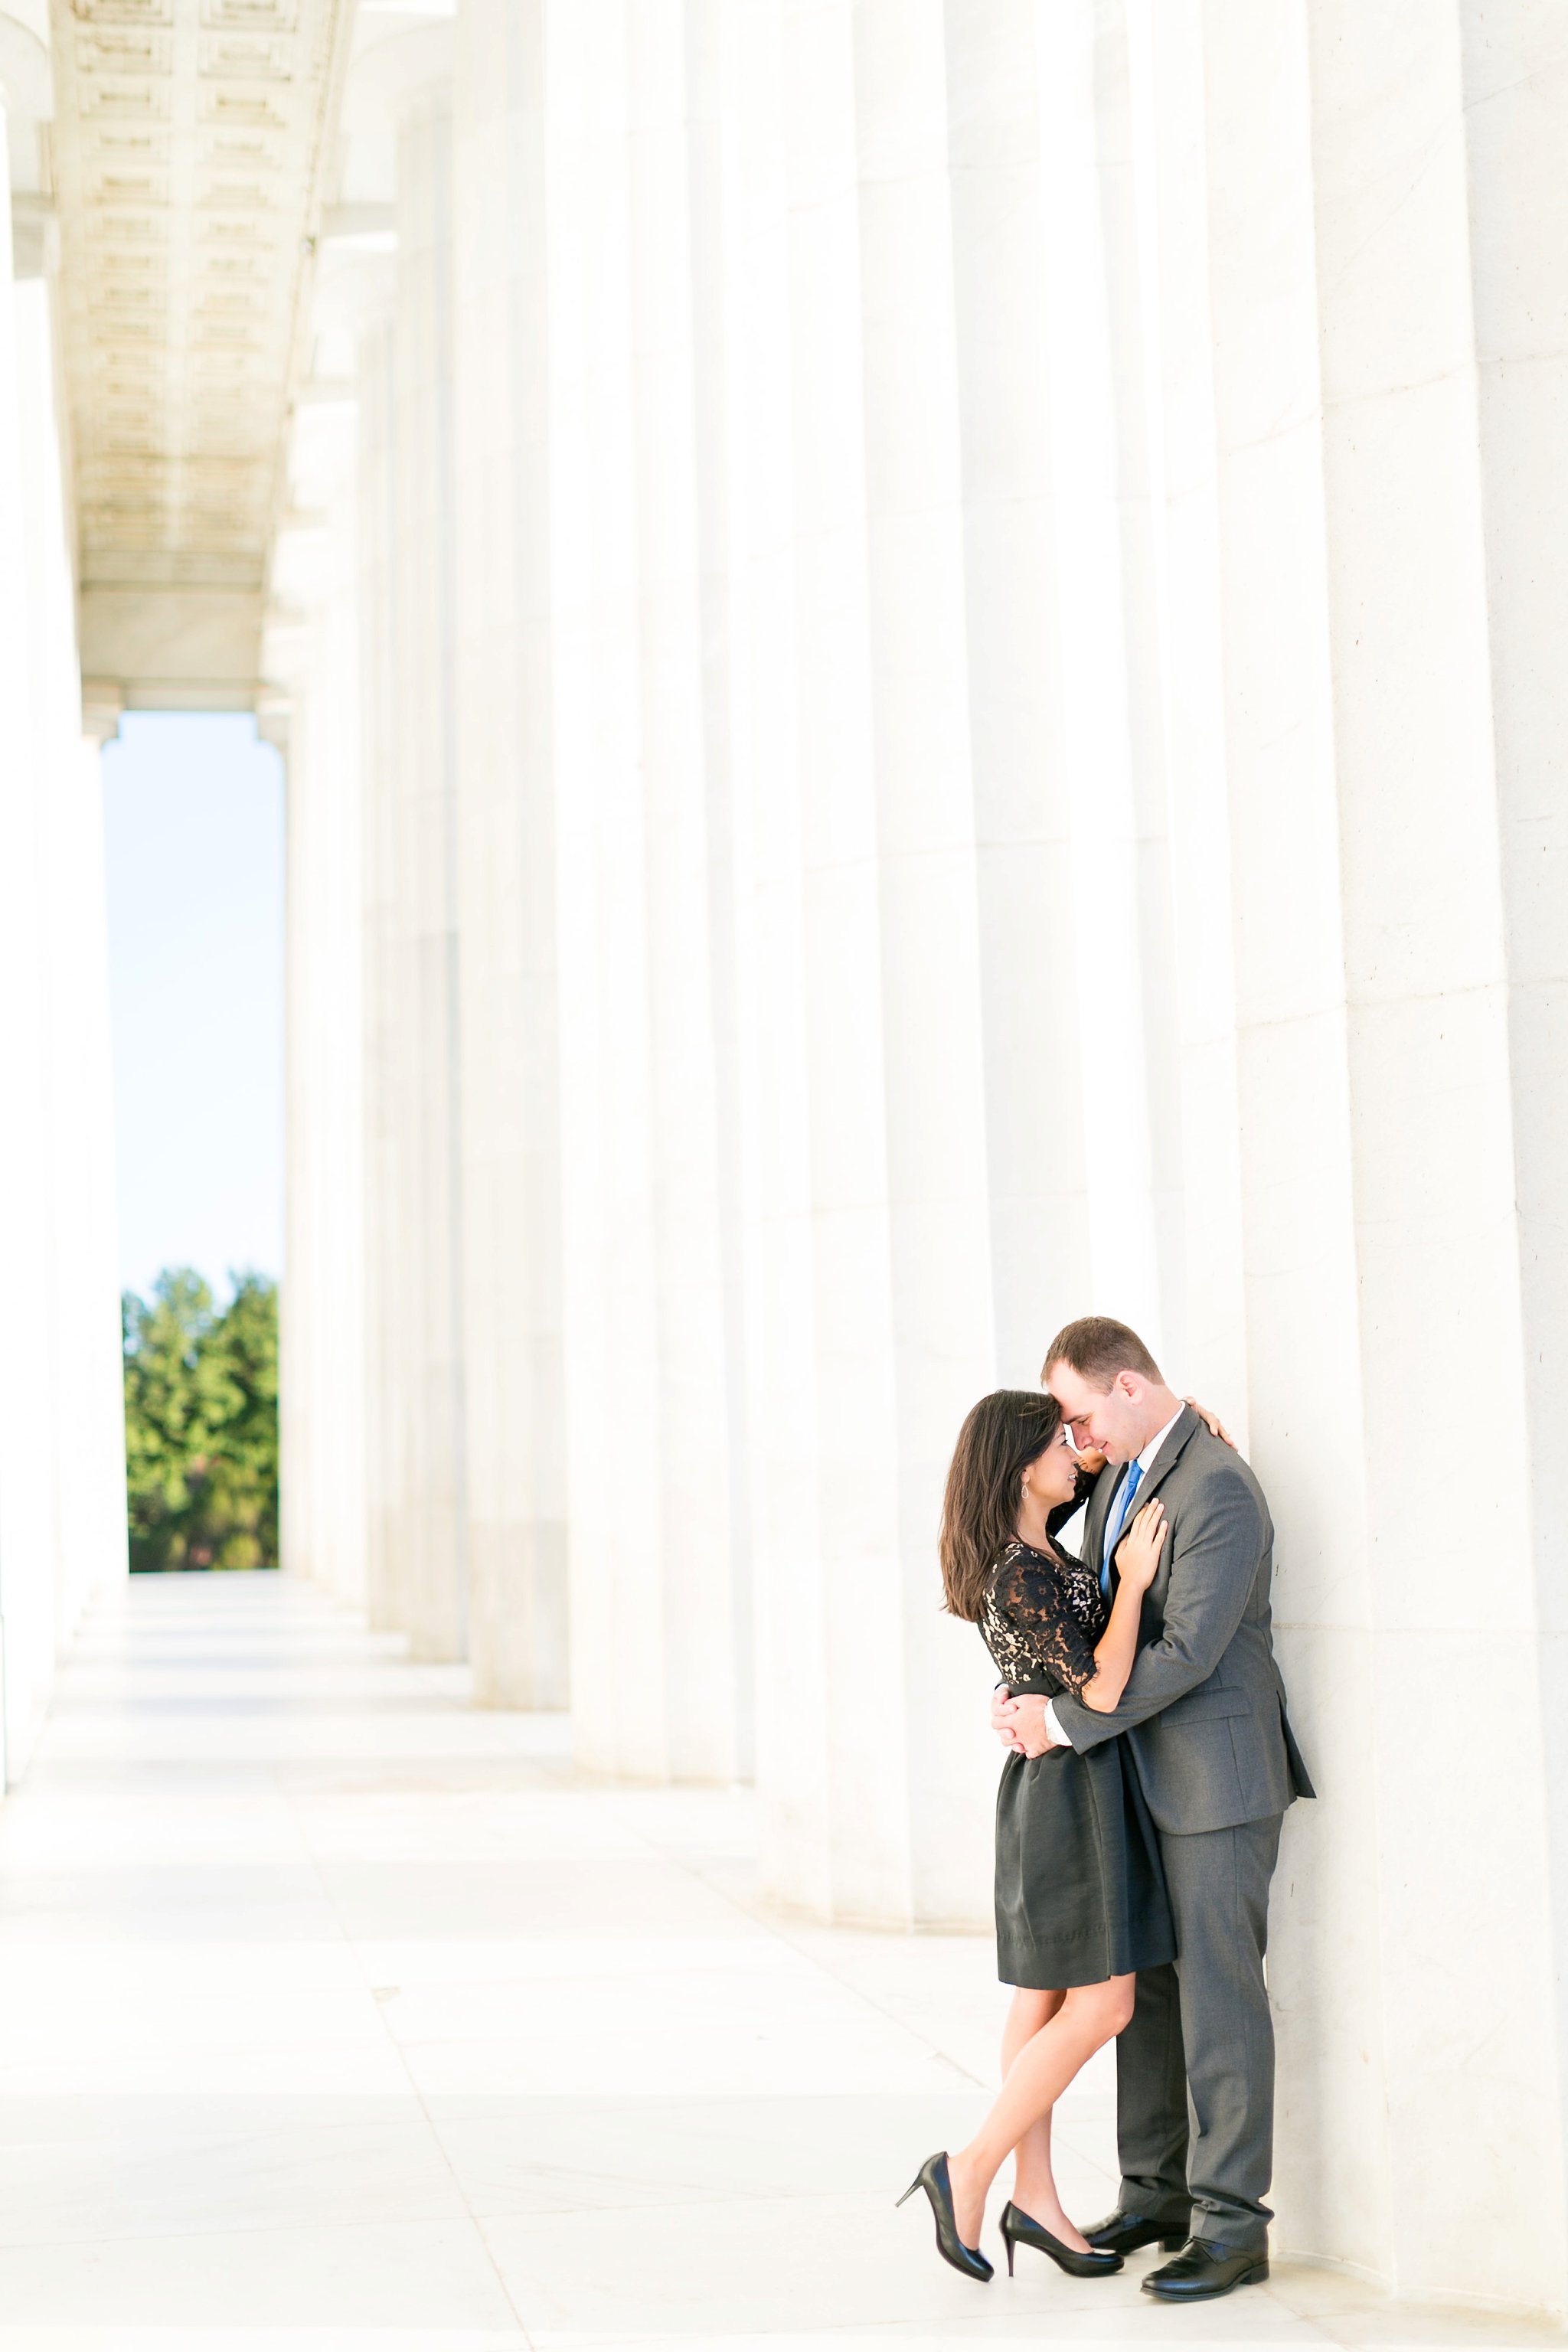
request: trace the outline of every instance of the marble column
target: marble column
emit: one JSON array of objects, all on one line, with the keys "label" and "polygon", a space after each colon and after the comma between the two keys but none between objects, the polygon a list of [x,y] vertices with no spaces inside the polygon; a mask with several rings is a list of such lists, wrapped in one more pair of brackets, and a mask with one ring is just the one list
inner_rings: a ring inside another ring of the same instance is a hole
[{"label": "marble column", "polygon": [[404,1290],[399,1265],[416,1230],[404,1198],[405,1097],[399,945],[401,914],[396,828],[391,564],[393,428],[390,320],[368,323],[357,354],[359,633],[362,726],[362,854],[363,867],[365,1355],[364,1359],[366,1601],[373,1624],[404,1625],[403,1510],[405,1449]]},{"label": "marble column", "polygon": [[[959,1419],[997,1371],[990,1139],[1012,1113],[988,1088],[986,1018],[1013,949],[981,915],[1051,858],[1050,794],[1007,799],[1008,768],[1037,712],[972,761],[964,429],[975,490],[984,496],[983,391],[959,369],[943,12],[924,6],[750,11],[734,69],[742,119],[732,273],[738,310],[744,691],[742,737],[753,1076],[748,1093],[748,1335],[759,1658],[758,1738],[768,1884],[782,1898],[833,1916],[908,1922],[974,1916],[983,1906],[990,1760],[982,1741],[984,1678],[972,1632],[938,1616],[931,1550],[942,1479]],[[1026,436],[997,456],[1039,494],[1040,453]],[[984,300],[976,239],[963,246],[964,300]],[[994,513],[979,520],[981,563],[1006,564]],[[1008,845],[1021,852],[1019,877],[999,873]],[[981,828],[991,842],[982,900]]]},{"label": "marble column", "polygon": [[419,1656],[461,1658],[468,1642],[461,1285],[454,631],[455,543],[449,28],[422,26],[378,42],[354,68],[357,79],[384,100],[394,131],[396,260],[392,319],[364,335],[360,361],[361,598],[366,905],[367,1070],[366,1074],[368,1597],[374,1619],[406,1632]]},{"label": "marble column", "polygon": [[456,715],[458,928],[460,943],[464,1370],[469,1650],[479,1702],[558,1708],[567,1698],[567,1562],[561,1319],[561,1185],[550,610],[551,560],[549,299],[546,273],[545,10],[542,0],[471,0],[458,16],[454,79],[455,334],[457,404]]},{"label": "marble column", "polygon": [[[0,1084],[23,1137],[43,1136],[47,1077],[45,948],[36,877],[44,870],[41,835],[44,814],[28,668],[29,635],[24,539],[18,528],[0,531],[0,706],[6,713],[7,757],[0,772],[0,814],[6,853],[0,859]],[[6,1778],[14,1777],[37,1727],[52,1670],[54,1642],[52,1580],[38,1569],[52,1554],[51,1430],[47,1387],[19,1350],[0,1351],[0,1694],[3,1698]],[[48,1331],[47,1259],[37,1240],[50,1226],[47,1155],[35,1144],[4,1156],[0,1211],[7,1291],[19,1329],[44,1335]],[[20,437],[18,352],[13,282],[9,171],[0,172],[0,515],[21,519],[26,465]]]},{"label": "marble column", "polygon": [[[1209,304],[1219,635],[1202,665],[1224,689],[1249,1442],[1278,1519],[1279,1647],[1321,1800],[1291,1816],[1276,1896],[1271,1981],[1280,2037],[1279,2239],[1417,2294],[1563,2304],[1562,2082],[1557,2072],[1562,1815],[1544,1762],[1555,1728],[1552,1539],[1531,1497],[1556,1454],[1546,1355],[1523,1340],[1533,1282],[1555,1256],[1547,1197],[1521,1181],[1524,1153],[1560,1121],[1563,1076],[1531,884],[1561,800],[1528,645],[1557,628],[1562,585],[1537,537],[1553,461],[1538,420],[1567,323],[1559,240],[1522,229],[1552,141],[1530,112],[1497,121],[1491,103],[1557,73],[1546,22],[1526,11],[1500,54],[1479,10],[1446,19],[1311,5],[1270,16],[1216,1],[1133,20],[1147,169],[1161,202],[1144,257],[1157,282]],[[1514,1661],[1508,1696],[1477,1740],[1451,1734],[1489,1642]],[[1478,1408],[1485,1473],[1471,1483],[1455,1433]],[[1190,181],[1200,159],[1207,215],[1164,193]],[[1477,2152],[1461,2179],[1437,2153],[1459,2143]]]},{"label": "marble column", "polygon": [[1053,654],[1059,666],[1059,748],[1071,817],[1072,866],[1055,895],[1055,920],[1072,929],[1076,982],[1069,1005],[1087,1040],[1078,1062],[1091,1286],[1100,1305],[1145,1333],[1158,1354],[1179,1322],[1179,1121],[1161,685],[1151,588],[1146,450],[1138,431],[1138,329],[1129,278],[1110,12],[1071,6],[1033,11],[1032,39],[1018,44],[1016,89],[1035,96],[1042,266],[1026,299],[1047,357],[1057,599],[1052,618]]},{"label": "marble column", "polygon": [[1146,121],[1161,136],[1146,161],[1161,205],[1167,187],[1197,173],[1207,204],[1151,259],[1200,304],[1194,333],[1205,345],[1197,425],[1211,432],[1212,466],[1188,471],[1211,507],[1219,582],[1216,635],[1190,654],[1223,690],[1237,1093],[1242,1207],[1235,1230],[1246,1297],[1246,1437],[1279,1527],[1276,1633],[1293,1711],[1321,1797],[1290,1817],[1273,1917],[1271,1979],[1280,2044],[1279,2204],[1283,2237],[1377,2269],[1386,2253],[1384,1960],[1379,1927],[1382,1830],[1373,1804],[1337,1802],[1338,1789],[1370,1790],[1375,1775],[1376,1654],[1373,1645],[1352,1143],[1332,677],[1328,624],[1322,426],[1306,21],[1206,9],[1167,22],[1142,45]]},{"label": "marble column", "polygon": [[127,1572],[124,1439],[100,767],[97,743],[84,740],[75,636],[74,588],[58,401],[52,240],[47,236],[22,242],[14,286],[19,446],[23,454],[20,547],[26,586],[26,667],[34,711],[32,789],[37,800],[36,943],[42,950],[44,1085],[39,1145],[47,1153],[48,1222],[44,1238],[49,1308],[41,1338],[49,1349],[50,1448],[44,1465],[52,1490],[53,1639],[57,1651],[74,1636],[85,1605]]},{"label": "marble column", "polygon": [[[1539,1685],[1526,1687],[1540,1711],[1508,1760],[1534,1780],[1542,1816],[1531,1819],[1515,1869],[1542,1882],[1527,1897],[1531,2015],[1489,2091],[1487,2122],[1511,2111],[1521,2084],[1545,2186],[1555,2149],[1568,2168],[1568,1569],[1563,1528],[1568,1485],[1568,1402],[1560,1335],[1568,1326],[1568,1242],[1561,1179],[1568,1126],[1568,1031],[1562,973],[1568,790],[1559,658],[1568,611],[1563,520],[1568,506],[1568,457],[1561,428],[1568,390],[1568,217],[1559,157],[1567,63],[1556,18],[1542,8],[1516,8],[1500,24],[1475,4],[1462,9],[1459,71],[1468,138],[1467,179],[1484,570],[1489,587],[1488,669],[1504,965],[1501,996],[1511,1080],[1511,1180],[1493,1171],[1492,1194],[1513,1217],[1519,1330],[1505,1337],[1521,1359],[1521,1424],[1528,1494],[1511,1610]],[[1531,2293],[1560,2313],[1568,2308],[1568,2253],[1558,2232],[1568,2195],[1560,2174],[1554,2210],[1545,2195]],[[1558,2067],[1541,2080],[1526,2045],[1554,2032]],[[1423,2230],[1423,2268],[1436,2271],[1432,2231]],[[1431,2104],[1410,2118],[1413,2137],[1430,2118]],[[1485,1836],[1472,1794],[1469,1818]]]},{"label": "marble column", "polygon": [[712,11],[599,1],[550,12],[546,44],[552,656],[562,1092],[563,1288],[574,1699],[579,1758],[591,1767],[644,1778],[730,1780],[742,1760],[743,1597],[734,1481],[739,1378],[724,1273],[735,1242],[723,1172],[728,1004],[718,992],[732,911],[713,803],[723,794],[722,746],[712,728],[703,567],[714,478],[700,458],[701,361],[717,326],[702,307],[716,289],[692,259],[700,214],[689,160],[692,80]]},{"label": "marble column", "polygon": [[[1060,230],[1052,216],[1059,194],[1047,170],[1060,124],[1042,121],[1042,74],[1033,0],[1011,0],[980,12],[949,6],[944,24],[946,142],[963,510],[963,652],[967,676],[967,756],[973,779],[992,1294],[997,1380],[1033,1388],[1063,1298],[1086,1295],[1107,1266],[1094,1236],[1106,1223],[1106,1202],[1092,1188],[1095,1158],[1082,1112],[1086,1066],[1100,1049],[1102,940],[1094,927],[1092,877],[1085,877],[1083,921],[1074,919],[1083,840],[1099,802],[1068,757],[1087,690],[1065,655],[1061,612],[1079,595],[1077,512],[1061,488],[1077,457],[1068,395],[1079,365],[1064,312],[1046,299]],[[1152,1264],[1153,1216],[1145,1178],[1139,1225]],[[1072,84],[1056,93],[1058,110],[1087,104],[1087,92]],[[1114,535],[1114,501],[1105,502],[1100,521]]]},{"label": "marble column", "polygon": [[[327,247],[315,297],[318,369],[296,408],[289,459],[291,507],[275,546],[267,669],[287,710],[287,930],[286,1247],[280,1312],[279,1440],[283,1563],[353,1602],[365,1599],[365,1485],[363,900],[358,593],[358,415],[351,367],[357,355],[353,322],[322,319],[354,263]],[[344,372],[321,373],[321,346]]]},{"label": "marble column", "polygon": [[[1445,1930],[1460,1856],[1471,1928],[1447,1952],[1441,1997],[1384,2002],[1387,2242],[1399,2284],[1429,2293],[1515,2293],[1533,2303],[1568,2303],[1563,2077],[1542,2064],[1563,2028],[1562,1889],[1552,1882],[1550,1811],[1568,1804],[1546,1781],[1542,1606],[1561,1612],[1562,1541],[1538,1516],[1535,1460],[1558,1458],[1551,1367],[1526,1350],[1518,1139],[1562,1127],[1563,1033],[1512,1020],[1513,955],[1541,973],[1526,902],[1506,894],[1561,832],[1568,803],[1525,647],[1554,641],[1563,615],[1561,564],[1542,572],[1534,509],[1562,468],[1540,476],[1540,402],[1562,383],[1568,329],[1564,257],[1530,202],[1554,176],[1552,108],[1490,121],[1514,77],[1562,92],[1562,29],[1538,8],[1511,13],[1502,34],[1479,5],[1438,21],[1407,10],[1372,25],[1338,5],[1309,10],[1330,654],[1332,667],[1372,1639],[1378,1679],[1372,1721],[1381,1848],[1378,1919],[1386,1976]],[[1484,1772],[1447,1731],[1434,1695],[1476,1687],[1476,1659],[1495,1640],[1521,1670],[1489,1717]],[[1457,1470],[1447,1397],[1480,1415],[1488,1473],[1476,1490]],[[1430,2158],[1440,2133],[1491,2153],[1483,2178],[1450,2187]],[[1408,202],[1388,213],[1389,171],[1405,175]]]},{"label": "marble column", "polygon": [[[91,747],[83,743],[46,235],[13,236],[11,186],[31,183],[26,159],[47,106],[47,68],[36,34],[0,13],[0,702],[5,739],[0,767],[0,1098],[6,1104],[7,1148],[0,1157],[0,1275],[13,1343],[0,1353],[0,1762],[7,1783],[22,1770],[43,1717],[58,1649],[71,1635],[87,1598],[125,1570],[125,1526],[99,780]],[[10,136],[19,142],[16,173],[6,150]]]}]

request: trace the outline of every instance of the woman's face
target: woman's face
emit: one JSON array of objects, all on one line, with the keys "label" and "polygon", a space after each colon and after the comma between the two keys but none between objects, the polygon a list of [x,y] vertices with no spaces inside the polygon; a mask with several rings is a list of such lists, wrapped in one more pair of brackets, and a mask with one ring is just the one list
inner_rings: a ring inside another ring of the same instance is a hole
[{"label": "woman's face", "polygon": [[1079,1462],[1069,1444],[1068,1430],[1064,1423],[1049,1444],[1027,1467],[1025,1477],[1029,1493],[1048,1510],[1071,1499],[1075,1493]]}]

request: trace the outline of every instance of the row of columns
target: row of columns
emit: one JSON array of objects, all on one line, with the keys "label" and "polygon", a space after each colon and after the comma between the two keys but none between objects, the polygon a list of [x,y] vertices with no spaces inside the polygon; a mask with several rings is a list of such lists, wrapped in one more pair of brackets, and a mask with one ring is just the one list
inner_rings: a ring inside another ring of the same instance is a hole
[{"label": "row of columns", "polygon": [[125,1572],[124,1458],[119,1335],[101,816],[96,746],[83,739],[65,475],[56,407],[53,257],[31,160],[47,104],[47,59],[36,32],[0,8],[0,1297],[5,1300],[5,1338],[0,1349],[0,1783],[18,1778],[41,1724],[58,1651],[71,1637],[88,1598]]},{"label": "row of columns", "polygon": [[[1050,1330],[1089,1307],[1125,1315],[1242,1433],[1279,1523],[1279,1647],[1321,1798],[1288,1823],[1270,1969],[1281,2044],[1280,2214],[1285,2241],[1418,2292],[1563,2305],[1568,1853],[1561,1480],[1564,1074],[1558,913],[1568,804],[1550,662],[1568,590],[1559,549],[1568,249],[1552,157],[1565,65],[1549,11],[1029,0],[465,0],[395,89],[395,263],[358,337],[356,666],[294,694],[358,698],[365,1139],[338,1171],[363,1221],[366,1590],[428,1655],[470,1654],[486,1700],[571,1706],[580,1762],[630,1778],[758,1780],[770,1891],[820,1915],[901,1926],[984,1919],[989,1864],[984,1657],[937,1609],[933,1541],[942,1469],[962,1412],[989,1385],[1034,1382]],[[295,1426],[327,1426],[328,1354],[290,1356]],[[297,1438],[290,1479],[353,1481]],[[358,89],[394,87],[362,46]]]}]

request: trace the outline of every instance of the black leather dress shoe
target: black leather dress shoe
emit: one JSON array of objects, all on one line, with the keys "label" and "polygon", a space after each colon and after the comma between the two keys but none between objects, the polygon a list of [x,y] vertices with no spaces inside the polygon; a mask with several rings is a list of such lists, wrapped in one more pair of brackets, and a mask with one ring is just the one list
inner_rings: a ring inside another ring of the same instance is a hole
[{"label": "black leather dress shoe", "polygon": [[1262,2283],[1270,2275],[1268,2252],[1238,2249],[1214,2239],[1191,2238],[1173,2261],[1152,2271],[1142,2282],[1142,2290],[1159,2299],[1183,2303],[1216,2298],[1245,2284]]},{"label": "black leather dress shoe", "polygon": [[1100,2221],[1085,2227],[1082,2233],[1090,2246],[1098,2251],[1125,2254],[1158,2241],[1164,2252],[1174,2252],[1186,2244],[1189,2219],[1186,2212],[1159,2220],[1120,2209]]}]

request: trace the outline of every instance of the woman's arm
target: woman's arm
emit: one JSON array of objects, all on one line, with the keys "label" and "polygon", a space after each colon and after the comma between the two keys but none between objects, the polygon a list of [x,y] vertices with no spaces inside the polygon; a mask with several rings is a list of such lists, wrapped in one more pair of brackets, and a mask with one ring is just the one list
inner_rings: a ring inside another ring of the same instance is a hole
[{"label": "woman's arm", "polygon": [[1193,1409],[1213,1434],[1236,1451],[1237,1443],[1216,1415],[1209,1409],[1203,1407],[1194,1397],[1188,1395],[1184,1398],[1184,1403]]},{"label": "woman's arm", "polygon": [[1118,1546],[1116,1557],[1120,1580],[1106,1629],[1095,1649],[1096,1673],[1076,1694],[1084,1705],[1100,1714],[1112,1713],[1122,1696],[1136,1654],[1142,1599],[1156,1570],[1165,1532],[1163,1507],[1155,1498],[1135,1516],[1131,1526]]},{"label": "woman's arm", "polygon": [[[1116,1559],[1120,1582],[1106,1629],[1095,1649],[1068,1600],[1058,1566],[1016,1549],[999,1570],[994,1595],[1003,1612],[1024,1633],[1035,1659],[1068,1692],[1100,1715],[1115,1709],[1129,1679],[1137,1649],[1142,1599],[1156,1570],[1166,1531],[1163,1505],[1155,1498],[1138,1512],[1118,1545]],[[1047,1740],[1037,1744],[1014,1716],[1001,1717],[1002,1708],[1043,1709],[1045,1701],[1037,1695],[1021,1701],[999,1692],[993,1704],[993,1726],[1005,1744],[1030,1757],[1043,1753]]]},{"label": "woman's arm", "polygon": [[1269,1526],[1259,1498],[1222,1460],[1197,1496],[1182,1498],[1183,1529],[1173,1550],[1159,1635],[1140,1651],[1121,1700],[1110,1718],[1089,1708],[1075,1720],[1070,1696],[1058,1702],[1058,1720],[1074,1745],[1086,1748],[1145,1721],[1202,1685],[1215,1671],[1248,1607],[1262,1560],[1267,1558]]},{"label": "woman's arm", "polygon": [[1116,1592],[1107,1627],[1094,1651],[1097,1672],[1077,1694],[1083,1704],[1099,1713],[1111,1713],[1120,1700],[1131,1673],[1136,1651],[1143,1593],[1122,1582]]},{"label": "woman's arm", "polygon": [[1055,1507],[1047,1513],[1047,1532],[1054,1538],[1090,1499],[1100,1471],[1104,1466],[1105,1457],[1097,1452],[1086,1451],[1079,1458],[1075,1492],[1071,1500]]}]

